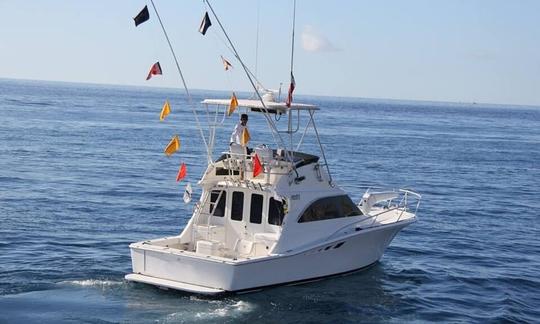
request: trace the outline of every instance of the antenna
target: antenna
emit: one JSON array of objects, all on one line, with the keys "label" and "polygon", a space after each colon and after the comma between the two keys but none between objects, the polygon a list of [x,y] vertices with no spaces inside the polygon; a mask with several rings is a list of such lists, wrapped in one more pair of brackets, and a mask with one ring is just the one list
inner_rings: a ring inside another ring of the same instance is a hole
[{"label": "antenna", "polygon": [[[294,55],[295,33],[295,29],[296,7],[296,0],[294,0],[293,3],[293,13],[292,26],[291,49],[291,61],[290,66],[291,86],[292,88],[292,83],[294,78],[293,74],[294,60]],[[291,150],[293,149],[293,142],[292,119],[292,111],[289,111],[289,116],[288,131],[290,140]],[[289,91],[288,105],[290,106],[291,101],[291,87]]]},{"label": "antenna", "polygon": [[293,12],[292,31],[291,51],[291,58],[290,69],[291,77],[293,73],[294,59],[294,54],[295,34],[295,29],[296,9],[296,0],[294,0],[293,5]]}]

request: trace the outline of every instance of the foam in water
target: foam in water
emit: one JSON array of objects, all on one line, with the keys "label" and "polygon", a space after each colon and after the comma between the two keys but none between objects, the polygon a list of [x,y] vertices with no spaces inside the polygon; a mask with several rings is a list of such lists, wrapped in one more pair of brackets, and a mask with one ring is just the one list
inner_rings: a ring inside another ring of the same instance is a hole
[{"label": "foam in water", "polygon": [[195,313],[195,318],[204,319],[208,319],[224,317],[234,317],[250,312],[254,309],[253,305],[247,302],[239,301],[233,304],[226,305],[223,307],[215,309],[211,311],[205,312],[199,312]]},{"label": "foam in water", "polygon": [[124,282],[120,281],[103,280],[93,279],[85,279],[87,280],[83,280],[63,281],[58,283],[61,284],[88,287],[100,287],[115,286],[124,284]]}]

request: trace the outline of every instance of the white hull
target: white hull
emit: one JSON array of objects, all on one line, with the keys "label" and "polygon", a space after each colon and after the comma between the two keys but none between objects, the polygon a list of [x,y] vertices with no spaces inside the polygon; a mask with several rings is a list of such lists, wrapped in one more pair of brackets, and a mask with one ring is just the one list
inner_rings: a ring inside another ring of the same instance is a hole
[{"label": "white hull", "polygon": [[414,218],[359,231],[352,234],[301,251],[249,259],[233,260],[200,255],[166,247],[158,247],[149,244],[135,243],[130,246],[134,273],[126,276],[127,280],[203,294],[215,294],[219,293],[252,290],[263,287],[307,280],[354,271],[370,265],[379,260],[394,237],[401,229],[414,221]]}]

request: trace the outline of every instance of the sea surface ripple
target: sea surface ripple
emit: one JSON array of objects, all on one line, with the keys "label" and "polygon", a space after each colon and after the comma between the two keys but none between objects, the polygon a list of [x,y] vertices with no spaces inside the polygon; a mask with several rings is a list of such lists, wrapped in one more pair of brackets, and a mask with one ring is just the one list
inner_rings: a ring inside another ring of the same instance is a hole
[{"label": "sea surface ripple", "polygon": [[[0,78],[0,323],[87,323],[270,322],[321,322],[328,323],[361,322],[538,322],[540,318],[540,229],[540,107],[527,107],[297,96],[298,101],[320,105],[317,123],[335,181],[357,201],[367,188],[412,188],[423,195],[417,221],[397,236],[379,262],[363,272],[298,286],[284,286],[244,295],[233,295],[222,298],[205,298],[126,282],[122,277],[131,270],[129,242],[178,234],[189,219],[193,207],[182,202],[183,185],[174,181],[181,160],[188,164],[188,181],[194,184],[204,171],[202,146],[190,108],[179,90],[8,80]],[[251,114],[250,129],[254,144],[271,144],[263,117]],[[226,120],[217,141],[217,152],[225,150],[235,118]],[[181,152],[168,159],[162,150],[175,133],[182,139]],[[172,113],[165,122],[159,122],[159,112],[165,99],[171,100]],[[227,93],[204,91],[194,93],[195,103],[207,97],[228,97]],[[304,149],[318,153],[314,140],[307,141]]]}]

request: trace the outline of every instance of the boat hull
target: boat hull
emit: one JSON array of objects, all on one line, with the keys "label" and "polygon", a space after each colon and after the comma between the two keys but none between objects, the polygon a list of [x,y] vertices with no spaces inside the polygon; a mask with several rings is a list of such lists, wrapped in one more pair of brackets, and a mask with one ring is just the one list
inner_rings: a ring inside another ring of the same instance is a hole
[{"label": "boat hull", "polygon": [[403,221],[395,223],[359,231],[354,234],[321,244],[298,253],[279,255],[250,259],[241,259],[233,261],[210,257],[183,253],[178,250],[168,248],[157,250],[148,245],[137,243],[130,246],[133,266],[133,273],[126,276],[127,280],[139,282],[196,293],[209,295],[227,292],[237,292],[256,289],[264,287],[310,280],[350,272],[364,268],[378,261],[396,234],[412,221]]}]

